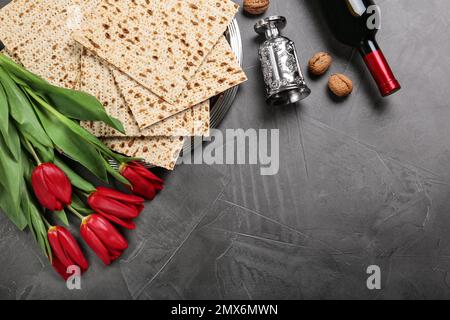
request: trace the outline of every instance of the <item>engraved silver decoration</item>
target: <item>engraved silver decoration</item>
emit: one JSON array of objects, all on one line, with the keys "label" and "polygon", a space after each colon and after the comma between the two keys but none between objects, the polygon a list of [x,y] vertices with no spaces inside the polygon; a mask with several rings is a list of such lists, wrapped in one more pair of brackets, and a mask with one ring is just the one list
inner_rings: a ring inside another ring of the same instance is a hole
[{"label": "engraved silver decoration", "polygon": [[287,21],[285,17],[279,16],[272,16],[261,20],[256,23],[254,28],[257,33],[266,37],[266,41],[260,46],[259,53],[259,57],[266,87],[267,99],[268,103],[272,105],[283,105],[292,104],[304,99],[310,95],[311,91],[306,84],[300,65],[294,42],[287,38],[280,35],[280,31],[286,27]]}]

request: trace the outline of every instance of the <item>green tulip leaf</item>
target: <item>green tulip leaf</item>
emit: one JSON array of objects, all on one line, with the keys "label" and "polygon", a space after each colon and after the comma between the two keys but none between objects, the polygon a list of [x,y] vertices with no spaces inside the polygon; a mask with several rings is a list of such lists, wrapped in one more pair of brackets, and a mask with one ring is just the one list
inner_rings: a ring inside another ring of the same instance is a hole
[{"label": "green tulip leaf", "polygon": [[67,165],[60,159],[59,158],[55,158],[54,163],[56,165],[62,170],[63,170],[68,177],[72,185],[78,189],[88,193],[95,191],[95,187],[89,182],[80,176]]},{"label": "green tulip leaf", "polygon": [[124,177],[107,162],[105,158],[105,167],[109,174],[118,181],[124,184],[124,185],[131,186],[130,182]]},{"label": "green tulip leaf", "polygon": [[[74,134],[78,135],[88,143],[92,144],[96,148],[103,154],[105,154],[110,157],[121,163],[124,162],[129,161],[129,158],[119,155],[115,153],[105,146],[100,140],[71,120],[67,118],[49,105],[42,98],[38,96],[28,89],[26,90],[34,100],[48,112],[45,113],[50,116],[54,116],[54,118],[60,121],[70,129]],[[104,160],[105,165],[105,169],[118,180],[125,184],[129,185],[129,182],[119,174],[113,170],[109,164]],[[41,121],[45,121],[42,118]]]},{"label": "green tulip leaf", "polygon": [[25,178],[25,183],[31,184],[31,179],[32,171],[34,170],[35,166],[34,164],[28,156],[26,152],[24,151],[26,150],[25,145],[23,145],[25,149],[22,149],[21,152],[21,163],[23,172],[24,180]]},{"label": "green tulip leaf", "polygon": [[[2,156],[0,162],[0,185],[2,189],[0,192],[0,207],[4,210],[7,215],[17,226],[20,230],[24,228],[24,223],[23,216],[20,210],[20,202],[21,190],[23,182],[23,170],[19,152],[18,157],[20,159],[14,159],[10,154],[7,146],[2,136],[0,138],[0,153]],[[18,134],[14,126],[10,126],[10,135],[18,138]]]},{"label": "green tulip leaf", "polygon": [[68,227],[69,225],[69,223],[66,212],[63,210],[61,211],[54,211],[54,214],[57,218],[64,226]]},{"label": "green tulip leaf", "polygon": [[47,232],[48,231],[45,225],[40,211],[31,198],[26,187],[23,191],[24,196],[22,197],[21,207],[23,211],[26,215],[28,226],[36,240],[39,246],[45,255],[51,260],[52,252],[48,241]]},{"label": "green tulip leaf", "polygon": [[130,161],[130,158],[120,155],[112,151],[107,147],[96,137],[83,128],[77,123],[63,115],[51,106],[42,98],[30,89],[26,87],[25,91],[29,94],[31,98],[35,100],[37,105],[38,105],[44,109],[56,119],[60,124],[65,126],[82,139],[92,145],[102,153],[112,158],[118,162],[121,163]]},{"label": "green tulip leaf", "polygon": [[2,84],[7,97],[10,116],[15,120],[18,130],[33,137],[43,145],[49,147],[53,146],[50,139],[46,134],[33,109],[26,95],[22,91],[14,82],[4,70],[0,66],[0,81]]},{"label": "green tulip leaf", "polygon": [[35,139],[31,137],[27,137],[28,141],[30,142],[38,156],[41,162],[46,163],[50,162],[54,162],[55,157],[55,153],[53,148],[50,148],[43,145],[36,141],[35,140]]},{"label": "green tulip leaf", "polygon": [[22,138],[22,142],[23,146],[29,153],[31,155],[35,152],[39,159],[42,163],[53,162],[55,157],[54,150],[53,148],[49,148],[42,145],[38,142],[32,137],[31,137],[26,134],[24,134]]},{"label": "green tulip leaf", "polygon": [[18,83],[22,85],[26,85],[44,96],[48,102],[60,112],[69,118],[79,120],[100,121],[125,134],[124,128],[121,122],[107,114],[102,104],[94,97],[86,93],[79,91],[71,90],[54,86],[43,79],[25,69],[4,55],[0,53],[0,65],[9,73],[16,78]]},{"label": "green tulip leaf", "polygon": [[9,128],[15,125],[9,121],[9,108],[6,94],[4,90],[2,85],[0,83],[0,133],[3,137],[5,143],[10,152],[14,159],[18,160],[20,151],[20,142],[16,133],[15,135],[15,128]]},{"label": "green tulip leaf", "polygon": [[27,185],[31,185],[31,177],[32,171],[35,167],[33,163],[22,150],[21,158],[24,175],[21,194],[21,202],[20,207],[25,218],[26,223],[31,231],[36,241],[45,255],[51,259],[52,252],[51,251],[47,236],[47,229],[43,221],[41,213],[34,197],[30,192]]},{"label": "green tulip leaf", "polygon": [[3,87],[0,83],[0,119],[3,119],[0,123],[0,130],[1,134],[5,137],[8,133],[9,119],[9,111],[7,99],[6,94],[4,91]]},{"label": "green tulip leaf", "polygon": [[14,204],[10,196],[4,187],[0,183],[0,209],[2,209],[4,213],[14,224],[18,229],[22,231],[26,228],[28,224],[26,218],[24,215],[24,211],[21,210],[21,207]]},{"label": "green tulip leaf", "polygon": [[103,159],[95,147],[85,141],[71,131],[68,126],[60,123],[57,118],[45,110],[40,110],[39,108],[35,107],[37,113],[46,130],[47,133],[57,148],[61,150],[66,156],[79,163],[99,178],[107,182],[108,178],[106,170],[103,164]]},{"label": "green tulip leaf", "polygon": [[72,207],[77,211],[82,214],[87,215],[89,215],[93,213],[93,210],[87,207],[83,201],[75,194],[73,194],[72,199]]}]

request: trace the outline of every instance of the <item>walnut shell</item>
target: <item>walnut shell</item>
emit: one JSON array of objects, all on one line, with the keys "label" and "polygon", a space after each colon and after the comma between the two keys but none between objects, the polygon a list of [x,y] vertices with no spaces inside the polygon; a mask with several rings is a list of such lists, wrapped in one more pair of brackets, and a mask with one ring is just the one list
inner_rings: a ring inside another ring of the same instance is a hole
[{"label": "walnut shell", "polygon": [[268,10],[270,4],[270,0],[244,0],[244,11],[250,14],[255,15],[260,15],[264,13]]},{"label": "walnut shell", "polygon": [[328,53],[322,52],[317,52],[309,61],[309,69],[310,73],[317,76],[322,75],[329,69],[333,61],[332,57]]},{"label": "walnut shell", "polygon": [[343,97],[347,96],[351,94],[353,90],[353,83],[351,79],[350,79],[346,76],[342,74],[333,74],[330,78],[328,82],[328,86],[331,91],[337,96],[339,97]]}]

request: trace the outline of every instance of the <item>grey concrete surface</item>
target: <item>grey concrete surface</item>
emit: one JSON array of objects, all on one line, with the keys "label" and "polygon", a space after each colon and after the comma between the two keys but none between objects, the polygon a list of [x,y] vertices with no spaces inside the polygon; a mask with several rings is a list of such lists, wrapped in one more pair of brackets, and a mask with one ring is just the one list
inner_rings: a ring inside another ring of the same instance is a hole
[{"label": "grey concrete surface", "polygon": [[[243,165],[225,166],[183,165],[167,176],[167,187],[154,202],[148,204],[138,223],[137,231],[125,232],[131,246],[122,259],[107,268],[84,246],[91,264],[90,270],[84,275],[81,291],[69,291],[41,255],[30,234],[18,232],[4,216],[0,216],[0,298],[7,299],[211,299],[450,299],[450,55],[450,43],[447,31],[450,26],[450,2],[443,0],[390,0],[378,1],[382,8],[383,24],[378,40],[403,87],[402,91],[388,99],[382,99],[357,53],[335,41],[328,32],[313,0],[271,0],[270,14],[280,14],[288,17],[288,27],[284,33],[297,43],[303,66],[316,51],[329,51],[335,59],[331,72],[344,72],[354,80],[355,90],[352,96],[342,101],[334,100],[326,90],[327,77],[307,80],[313,92],[309,99],[295,106],[271,108],[264,103],[262,80],[256,54],[259,43],[252,28],[257,19],[238,14],[245,55],[244,68],[250,80],[242,86],[237,100],[220,128],[263,128],[280,130],[280,173],[274,176],[260,176],[259,166]],[[382,290],[369,291],[366,286],[366,268],[370,265],[381,266]]]}]

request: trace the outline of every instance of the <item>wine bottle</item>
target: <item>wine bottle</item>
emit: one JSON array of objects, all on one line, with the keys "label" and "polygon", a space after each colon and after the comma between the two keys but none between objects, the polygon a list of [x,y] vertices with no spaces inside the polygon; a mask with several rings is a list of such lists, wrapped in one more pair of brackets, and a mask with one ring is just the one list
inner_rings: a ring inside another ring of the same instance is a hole
[{"label": "wine bottle", "polygon": [[320,0],[322,10],[331,30],[340,42],[358,49],[378,86],[383,97],[391,95],[402,88],[396,79],[385,57],[376,40],[376,35],[380,27],[380,21],[379,9],[372,0]]}]

